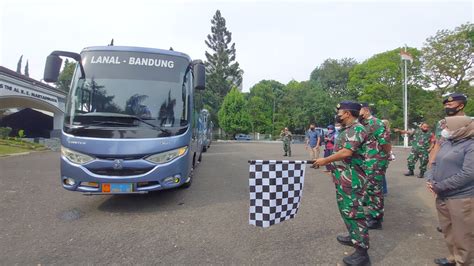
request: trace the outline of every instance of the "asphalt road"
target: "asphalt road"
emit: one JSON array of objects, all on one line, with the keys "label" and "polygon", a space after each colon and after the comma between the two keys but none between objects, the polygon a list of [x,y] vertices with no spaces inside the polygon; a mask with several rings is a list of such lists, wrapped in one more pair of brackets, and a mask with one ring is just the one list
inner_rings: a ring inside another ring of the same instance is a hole
[{"label": "asphalt road", "polygon": [[[334,187],[329,176],[320,170],[307,168],[301,208],[295,219],[264,229],[248,225],[248,159],[283,159],[280,143],[218,143],[214,142],[196,171],[192,187],[186,190],[180,189],[141,195],[99,196],[85,196],[64,190],[59,183],[59,154],[55,152],[33,153],[29,155],[0,158],[0,265],[21,264],[147,264],[294,264],[331,265],[342,264],[342,257],[353,249],[338,244],[335,238],[337,234],[345,233],[345,228],[336,207]],[[370,231],[372,265],[432,265],[433,258],[443,256],[447,253],[442,237],[435,229],[437,222],[432,196],[426,190],[422,179],[401,176],[405,170],[407,150],[396,149],[397,159],[388,170],[389,194],[386,199],[386,216],[383,230]],[[293,159],[307,159],[307,155],[302,145],[293,145]]]}]

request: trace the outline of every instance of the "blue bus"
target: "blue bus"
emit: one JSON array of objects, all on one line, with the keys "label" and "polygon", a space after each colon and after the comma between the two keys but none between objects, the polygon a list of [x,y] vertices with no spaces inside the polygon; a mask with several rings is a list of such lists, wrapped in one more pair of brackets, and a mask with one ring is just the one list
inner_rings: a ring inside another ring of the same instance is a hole
[{"label": "blue bus", "polygon": [[118,194],[141,193],[178,187],[189,187],[192,181],[193,171],[201,159],[203,141],[199,139],[200,111],[202,107],[202,92],[205,87],[205,67],[201,60],[192,61],[188,55],[177,51],[136,47],[114,46],[97,46],[83,49],[80,54],[63,51],[54,51],[47,58],[44,75],[45,82],[57,82],[62,62],[61,56],[72,58],[78,62],[71,83],[66,105],[65,117],[61,137],[61,184],[65,189],[90,194]]}]

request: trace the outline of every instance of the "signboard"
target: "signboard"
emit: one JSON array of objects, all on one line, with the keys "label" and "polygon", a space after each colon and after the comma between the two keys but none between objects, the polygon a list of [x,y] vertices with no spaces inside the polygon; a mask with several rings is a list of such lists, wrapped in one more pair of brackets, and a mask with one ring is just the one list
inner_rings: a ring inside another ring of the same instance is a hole
[{"label": "signboard", "polygon": [[59,108],[59,106],[58,97],[57,97],[40,92],[30,89],[22,87],[3,81],[0,80],[0,96],[7,96],[14,95],[27,96],[33,98],[39,99],[44,101]]}]

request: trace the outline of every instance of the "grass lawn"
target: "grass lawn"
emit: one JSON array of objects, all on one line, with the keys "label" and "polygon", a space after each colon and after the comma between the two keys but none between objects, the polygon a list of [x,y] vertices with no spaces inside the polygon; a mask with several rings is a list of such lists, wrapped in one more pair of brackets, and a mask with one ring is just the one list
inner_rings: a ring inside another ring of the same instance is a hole
[{"label": "grass lawn", "polygon": [[17,153],[25,152],[30,151],[32,150],[22,148],[9,146],[0,144],[0,156],[3,155]]}]

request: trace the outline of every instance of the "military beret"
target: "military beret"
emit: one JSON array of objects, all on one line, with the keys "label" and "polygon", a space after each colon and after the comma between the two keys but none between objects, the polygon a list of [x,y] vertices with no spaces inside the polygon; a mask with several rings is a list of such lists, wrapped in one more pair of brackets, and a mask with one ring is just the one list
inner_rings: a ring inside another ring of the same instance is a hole
[{"label": "military beret", "polygon": [[467,96],[461,93],[453,93],[449,95],[443,100],[443,104],[447,104],[445,103],[455,101],[467,102]]},{"label": "military beret", "polygon": [[365,102],[361,102],[360,104],[362,108],[369,107],[369,103]]},{"label": "military beret", "polygon": [[341,110],[339,109],[345,110],[349,110],[360,111],[362,105],[356,102],[348,101],[342,101],[336,106],[337,110]]},{"label": "military beret", "polygon": [[328,125],[327,128],[330,129],[334,129],[334,126],[332,125]]}]

